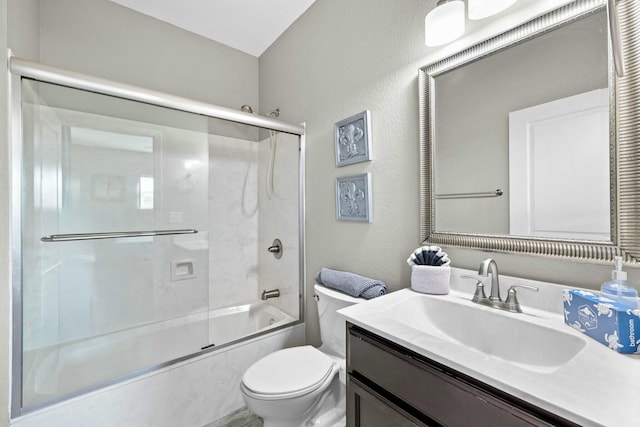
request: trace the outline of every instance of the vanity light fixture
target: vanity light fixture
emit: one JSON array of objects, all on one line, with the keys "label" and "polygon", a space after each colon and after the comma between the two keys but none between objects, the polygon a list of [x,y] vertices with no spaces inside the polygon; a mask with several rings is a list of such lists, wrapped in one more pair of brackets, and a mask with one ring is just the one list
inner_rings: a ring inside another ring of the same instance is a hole
[{"label": "vanity light fixture", "polygon": [[435,8],[428,13],[425,19],[425,44],[430,47],[443,45],[452,41],[460,37],[465,32],[465,6],[463,0],[439,0]]},{"label": "vanity light fixture", "polygon": [[496,14],[506,9],[514,4],[518,0],[468,0],[468,16],[470,20],[479,20]]}]

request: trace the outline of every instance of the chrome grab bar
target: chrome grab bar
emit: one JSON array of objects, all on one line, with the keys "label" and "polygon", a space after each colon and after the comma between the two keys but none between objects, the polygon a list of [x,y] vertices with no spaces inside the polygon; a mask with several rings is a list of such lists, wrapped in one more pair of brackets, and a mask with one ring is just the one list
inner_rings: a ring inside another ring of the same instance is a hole
[{"label": "chrome grab bar", "polygon": [[494,197],[498,197],[503,195],[503,190],[497,188],[497,190],[489,192],[462,193],[439,194],[434,197],[437,199],[441,199],[462,198],[471,198]]},{"label": "chrome grab bar", "polygon": [[80,233],[74,234],[61,234],[45,236],[40,239],[43,242],[54,242],[73,241],[120,238],[142,237],[190,234],[195,234],[199,232],[194,229],[176,229],[172,230],[163,230],[141,231],[119,232]]}]

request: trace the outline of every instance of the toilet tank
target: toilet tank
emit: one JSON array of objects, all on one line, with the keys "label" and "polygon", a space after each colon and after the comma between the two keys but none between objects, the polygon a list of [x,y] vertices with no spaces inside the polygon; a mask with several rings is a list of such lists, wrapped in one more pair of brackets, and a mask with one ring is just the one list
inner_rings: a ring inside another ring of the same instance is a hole
[{"label": "toilet tank", "polygon": [[344,358],[346,357],[346,323],[344,319],[336,313],[337,311],[348,306],[366,301],[365,299],[353,297],[344,293],[327,288],[327,287],[315,284],[314,291],[316,297],[322,345],[319,350]]}]

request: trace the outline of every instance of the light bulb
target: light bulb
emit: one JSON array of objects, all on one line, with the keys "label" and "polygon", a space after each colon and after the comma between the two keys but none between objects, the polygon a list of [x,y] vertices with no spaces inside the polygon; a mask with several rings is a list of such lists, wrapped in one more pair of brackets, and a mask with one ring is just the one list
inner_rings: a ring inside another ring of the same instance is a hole
[{"label": "light bulb", "polygon": [[465,19],[464,2],[460,0],[454,0],[444,1],[440,0],[435,8],[426,15],[425,22],[425,44],[428,46],[439,46],[450,42],[461,36],[465,30]]},{"label": "light bulb", "polygon": [[513,5],[518,0],[468,0],[468,5],[469,9],[468,11],[469,19],[474,20],[480,20],[498,13]]}]

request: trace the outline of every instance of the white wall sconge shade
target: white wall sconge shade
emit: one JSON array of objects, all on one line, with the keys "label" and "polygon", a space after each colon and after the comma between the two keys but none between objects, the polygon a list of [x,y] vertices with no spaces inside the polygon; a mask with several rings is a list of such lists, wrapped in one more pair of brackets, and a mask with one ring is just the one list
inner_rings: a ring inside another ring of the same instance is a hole
[{"label": "white wall sconge shade", "polygon": [[480,20],[498,13],[513,5],[518,0],[468,0],[468,15],[470,20]]},{"label": "white wall sconge shade", "polygon": [[425,44],[430,47],[443,45],[456,39],[464,33],[465,29],[465,6],[463,1],[459,0],[440,0],[435,8],[428,13],[425,19]]}]

